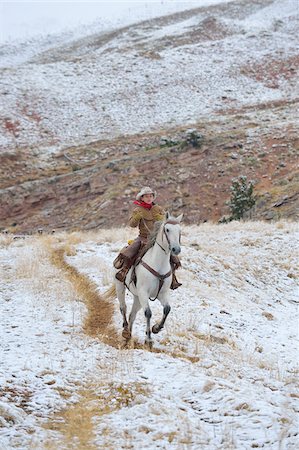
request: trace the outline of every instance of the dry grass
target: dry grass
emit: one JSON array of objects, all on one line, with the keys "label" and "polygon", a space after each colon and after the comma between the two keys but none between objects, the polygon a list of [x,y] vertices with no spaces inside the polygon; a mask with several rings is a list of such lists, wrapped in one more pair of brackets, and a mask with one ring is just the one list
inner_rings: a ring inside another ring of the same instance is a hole
[{"label": "dry grass", "polygon": [[0,248],[2,248],[9,247],[14,240],[14,236],[11,234],[1,234],[0,237]]},{"label": "dry grass", "polygon": [[262,315],[267,319],[271,321],[274,320],[274,317],[271,313],[267,312],[262,312]]},{"label": "dry grass", "polygon": [[[200,225],[200,229],[202,233],[214,234],[216,237],[218,233],[223,233],[227,230],[231,233],[236,231],[249,232],[249,231],[258,233],[263,235],[265,232],[273,234],[273,227],[279,230],[288,230],[289,232],[293,232],[298,231],[298,223],[293,221],[284,220],[280,220],[273,224],[272,222],[258,221],[234,221],[227,224],[217,224],[209,222],[204,223]],[[191,239],[194,234],[198,234],[198,225],[187,225],[189,226],[184,226],[183,235]]]},{"label": "dry grass", "polygon": [[111,266],[109,265],[102,259],[98,256],[91,254],[85,255],[84,253],[84,258],[80,264],[80,270],[83,269],[96,269],[97,273],[101,272],[101,282],[102,286],[107,286],[111,284],[113,280],[113,273],[111,269]]},{"label": "dry grass", "polygon": [[[142,383],[119,384],[111,383],[106,383],[101,385],[93,383],[88,384],[78,392],[79,400],[68,408],[57,413],[49,420],[45,427],[48,430],[54,431],[59,433],[59,444],[55,438],[48,439],[43,448],[46,450],[53,450],[58,448],[62,450],[95,450],[99,448],[95,443],[97,435],[95,428],[100,417],[121,409],[129,407],[134,404],[143,402],[145,397],[147,397],[149,392],[146,384]],[[106,431],[101,433],[101,438],[105,440],[105,449],[114,448],[109,445],[109,428]]]},{"label": "dry grass", "polygon": [[61,304],[78,298],[72,284],[63,278],[60,271],[50,263],[50,256],[46,241],[37,237],[32,237],[27,239],[25,246],[23,239],[21,247],[19,240],[15,245],[19,246],[13,265],[5,271],[5,277],[8,283],[11,281],[20,280],[20,286],[28,292],[33,294],[31,302],[35,302],[35,298],[38,297],[40,302],[46,305],[48,313],[50,311],[57,316],[56,308],[58,303]]},{"label": "dry grass", "polygon": [[202,389],[203,394],[205,392],[209,392],[217,385],[214,382],[208,381],[204,384],[204,385]]},{"label": "dry grass", "polygon": [[14,265],[15,275],[18,278],[28,278],[37,279],[43,277],[43,272],[44,264],[48,259],[48,253],[46,248],[42,245],[40,241],[36,240],[31,242],[33,245],[25,247],[16,260]]},{"label": "dry grass", "polygon": [[96,244],[113,244],[118,241],[125,243],[127,240],[135,238],[137,234],[136,230],[128,227],[122,228],[116,228],[102,229],[98,231],[78,231],[69,233],[67,232],[62,232],[55,235],[55,240],[67,245],[75,246],[81,243],[92,242]]},{"label": "dry grass", "polygon": [[[154,347],[150,350],[152,353],[165,354],[172,357],[176,359],[180,359],[188,361],[195,363],[199,362],[200,358],[197,356],[190,355],[185,352],[184,349],[181,349],[178,347],[172,351],[164,349],[154,348]],[[147,350],[149,350],[143,345],[141,345],[135,344],[134,348],[141,348]]]},{"label": "dry grass", "polygon": [[66,250],[64,246],[58,246],[60,247],[50,249],[52,262],[57,267],[63,270],[73,287],[80,297],[84,298],[88,313],[83,326],[85,333],[92,337],[101,336],[101,340],[105,343],[110,345],[116,348],[120,348],[120,342],[118,334],[113,325],[114,305],[103,297],[99,295],[96,284],[90,281],[85,275],[81,274],[73,267],[66,262],[64,256]]},{"label": "dry grass", "polygon": [[[25,411],[30,410],[30,403],[32,399],[33,392],[29,388],[25,387],[13,386],[7,386],[3,387],[0,387],[0,399],[4,399],[7,400],[15,406]],[[0,418],[5,418],[5,414],[0,413]],[[0,423],[0,429],[1,427],[1,421]]]}]

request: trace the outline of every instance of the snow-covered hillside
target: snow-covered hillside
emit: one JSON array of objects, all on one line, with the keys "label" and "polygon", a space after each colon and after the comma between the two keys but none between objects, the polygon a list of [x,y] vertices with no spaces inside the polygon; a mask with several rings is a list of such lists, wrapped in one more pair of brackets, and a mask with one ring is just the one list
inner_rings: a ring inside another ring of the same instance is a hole
[{"label": "snow-covered hillside", "polygon": [[196,8],[200,2],[194,2],[193,9],[129,25],[109,31],[93,27],[93,33],[63,34],[1,47],[0,64],[1,70],[0,149],[5,150],[32,146],[49,151],[102,139],[194,123],[204,118],[213,119],[215,115],[248,107],[256,108],[265,103],[281,101],[289,102],[297,98],[298,79],[296,75],[298,59],[297,37],[298,4],[296,0],[240,0]]},{"label": "snow-covered hillside", "polygon": [[29,40],[32,45],[34,36],[37,40],[55,44],[57,39],[66,41],[93,33],[104,32],[144,20],[161,16],[196,7],[228,2],[233,0],[187,0],[183,1],[165,0],[99,0],[95,2],[72,1],[68,0],[63,2],[50,2],[46,0],[40,0],[33,5],[31,1],[21,0],[22,1],[1,2],[0,7],[1,32],[0,42],[7,43],[24,42]]},{"label": "snow-covered hillside", "polygon": [[[20,449],[180,449],[297,449],[299,444],[297,422],[298,415],[297,356],[298,331],[297,327],[298,273],[296,249],[298,226],[284,221],[273,224],[258,222],[183,227],[182,270],[177,274],[184,286],[171,293],[171,311],[164,330],[154,337],[153,352],[143,347],[145,326],[143,314],[138,315],[134,332],[135,343],[127,348],[121,348],[121,317],[115,300],[112,317],[108,318],[101,295],[110,286],[112,261],[125,240],[132,236],[131,231],[110,230],[93,233],[75,233],[14,239],[9,235],[0,235],[0,306],[1,310],[0,423],[0,446],[2,450]],[[98,334],[86,319],[96,313],[102,327]],[[154,317],[160,317],[161,307],[154,301],[152,308]]]}]

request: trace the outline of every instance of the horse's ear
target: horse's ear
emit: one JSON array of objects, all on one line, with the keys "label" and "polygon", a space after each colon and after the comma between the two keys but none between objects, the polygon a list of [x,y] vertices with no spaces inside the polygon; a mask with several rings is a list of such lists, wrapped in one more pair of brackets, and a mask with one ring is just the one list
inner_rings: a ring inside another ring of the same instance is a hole
[{"label": "horse's ear", "polygon": [[176,220],[180,223],[182,221],[183,217],[183,212],[179,217],[178,216]]},{"label": "horse's ear", "polygon": [[170,215],[168,211],[166,211],[166,216],[165,214],[166,220],[167,221],[169,219]]}]

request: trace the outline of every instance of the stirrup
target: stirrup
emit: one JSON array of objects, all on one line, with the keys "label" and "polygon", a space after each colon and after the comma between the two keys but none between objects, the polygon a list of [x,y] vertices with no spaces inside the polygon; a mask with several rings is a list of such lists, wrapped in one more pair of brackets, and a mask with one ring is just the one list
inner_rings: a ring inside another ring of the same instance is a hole
[{"label": "stirrup", "polygon": [[171,284],[170,289],[174,290],[180,287],[181,285],[182,287],[182,283],[178,282],[177,280],[173,280]]}]

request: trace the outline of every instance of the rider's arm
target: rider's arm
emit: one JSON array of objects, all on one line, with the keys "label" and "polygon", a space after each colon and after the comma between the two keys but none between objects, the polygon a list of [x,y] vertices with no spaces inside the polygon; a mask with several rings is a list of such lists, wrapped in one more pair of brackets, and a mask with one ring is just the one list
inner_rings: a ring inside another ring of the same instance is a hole
[{"label": "rider's arm", "polygon": [[165,219],[165,211],[158,205],[154,205],[152,209],[153,216],[155,221],[161,221]]},{"label": "rider's arm", "polygon": [[129,223],[130,227],[136,227],[138,226],[140,221],[143,217],[142,212],[141,213],[140,209],[136,208],[137,209],[134,209],[131,216],[129,220]]}]

